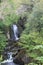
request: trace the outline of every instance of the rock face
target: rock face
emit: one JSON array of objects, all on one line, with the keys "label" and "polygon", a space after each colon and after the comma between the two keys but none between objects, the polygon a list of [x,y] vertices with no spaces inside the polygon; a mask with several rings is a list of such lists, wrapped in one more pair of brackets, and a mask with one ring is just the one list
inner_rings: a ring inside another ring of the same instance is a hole
[{"label": "rock face", "polygon": [[24,65],[24,62],[20,59],[14,59],[13,62],[19,65]]},{"label": "rock face", "polygon": [[25,12],[32,10],[32,6],[34,5],[31,6],[27,4],[21,4],[19,8],[14,12],[19,15]]}]

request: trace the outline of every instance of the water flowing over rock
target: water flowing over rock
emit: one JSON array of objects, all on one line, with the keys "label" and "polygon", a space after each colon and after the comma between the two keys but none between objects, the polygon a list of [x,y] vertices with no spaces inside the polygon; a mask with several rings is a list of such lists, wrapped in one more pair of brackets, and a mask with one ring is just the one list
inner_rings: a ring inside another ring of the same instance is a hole
[{"label": "water flowing over rock", "polygon": [[17,25],[13,24],[13,29],[15,40],[15,41],[19,40],[18,35],[18,29]]},{"label": "water flowing over rock", "polygon": [[12,52],[8,52],[7,55],[7,59],[2,62],[1,65],[16,65],[13,63]]},{"label": "water flowing over rock", "polygon": [[[13,63],[13,56],[12,58],[13,52],[11,52],[8,50],[12,48],[9,46],[5,48],[5,54],[3,55],[7,55],[6,56],[5,60],[0,64],[3,65],[15,65],[17,64]],[[18,29],[17,25],[13,24],[12,29],[13,29],[14,37],[13,38],[15,39],[12,39],[16,41],[19,40],[18,35]],[[8,42],[8,44],[9,44],[9,43]],[[14,47],[14,46],[13,45],[13,47]]]},{"label": "water flowing over rock", "polygon": [[[18,46],[18,42],[20,38],[20,35],[21,33],[20,32],[22,32],[24,30],[24,25],[25,23],[23,24],[23,22],[25,22],[26,21],[26,17],[24,17],[23,19],[20,18],[18,23],[16,24],[16,23],[12,24],[11,28],[12,30],[11,30],[13,33],[10,32],[11,33],[10,40],[9,37],[7,37],[8,39],[5,49],[4,48],[3,59],[4,61],[1,63],[1,65],[24,65],[24,63],[21,58],[21,60],[17,58],[15,58],[15,56],[23,55],[24,56],[24,51],[22,55],[22,50],[19,52],[18,50],[20,50],[21,49],[21,46]],[[22,28],[22,31],[19,30],[19,26]],[[13,42],[13,41],[15,41]],[[20,56],[20,57],[22,57]],[[21,25],[20,25],[21,24]],[[8,31],[9,32],[9,31]],[[9,34],[9,33],[8,33]],[[20,53],[21,53],[21,54]],[[14,57],[13,57],[14,56]],[[17,61],[18,60],[18,61]],[[23,64],[22,64],[23,63]]]}]

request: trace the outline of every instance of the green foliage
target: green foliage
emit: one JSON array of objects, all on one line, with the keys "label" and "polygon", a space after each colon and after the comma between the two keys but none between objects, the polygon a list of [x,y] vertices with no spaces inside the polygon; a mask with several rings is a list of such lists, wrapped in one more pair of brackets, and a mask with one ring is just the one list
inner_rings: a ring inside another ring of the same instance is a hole
[{"label": "green foliage", "polygon": [[[26,13],[27,16],[28,16],[28,20],[26,21],[26,24],[25,24],[25,29],[21,35],[21,37],[20,37],[20,42],[17,43],[24,48],[26,48],[26,52],[29,57],[33,57],[34,60],[37,60],[41,62],[43,62],[43,3],[42,0],[39,1],[39,0],[34,0],[34,2],[32,2],[32,0],[25,0],[25,3],[24,0],[22,0],[22,2],[30,5],[33,4],[34,5],[33,10],[31,11],[31,13]],[[13,22],[16,22],[17,23],[18,22],[19,16],[15,14],[15,11],[14,10],[16,10],[19,5],[19,4],[17,5],[17,3],[14,4],[12,0],[10,0],[8,1],[8,6],[3,9],[3,15],[4,15],[4,19],[0,21],[0,33],[2,33],[3,31],[6,31],[4,29],[6,25],[6,27],[9,27],[9,25],[11,25]],[[3,51],[4,48],[6,44],[6,42],[4,42],[6,40],[6,37],[5,34],[0,34],[0,51]],[[29,65],[33,65],[33,64],[36,65],[36,64],[33,63],[33,62],[30,64]],[[16,0],[15,0],[16,3]],[[10,6],[9,5],[10,4]],[[15,6],[16,5],[16,6]]]},{"label": "green foliage", "polygon": [[6,38],[5,34],[2,34],[5,32],[4,28],[5,26],[2,22],[0,19],[0,55],[3,50],[6,44],[4,41],[6,40]]},{"label": "green foliage", "polygon": [[37,57],[36,60],[38,60],[43,63],[43,56],[39,57]]},{"label": "green foliage", "polygon": [[1,0],[0,0],[0,4],[1,2]]},{"label": "green foliage", "polygon": [[17,22],[19,18],[20,17],[15,14],[10,14],[8,15],[7,15],[3,21],[4,23],[4,25],[8,26],[14,23],[14,22],[18,23]]},{"label": "green foliage", "polygon": [[26,52],[27,50],[27,55],[34,58],[34,59],[39,61],[40,59],[40,62],[43,62],[43,10],[42,6],[43,8],[43,3],[41,2],[37,2],[39,3],[35,3],[33,9],[33,10],[30,15],[28,15],[27,25],[26,23],[25,26],[26,28],[21,35],[21,44],[23,44],[23,46],[21,45],[23,47],[27,48]]},{"label": "green foliage", "polygon": [[6,38],[4,34],[2,35],[0,35],[0,52],[3,51],[4,48],[6,44],[6,42],[3,42],[7,39]]}]

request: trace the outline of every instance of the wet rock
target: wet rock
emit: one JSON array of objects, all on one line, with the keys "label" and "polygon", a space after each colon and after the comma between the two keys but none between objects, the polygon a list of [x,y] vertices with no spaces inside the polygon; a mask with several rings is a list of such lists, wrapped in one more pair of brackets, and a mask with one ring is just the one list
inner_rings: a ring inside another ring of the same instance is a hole
[{"label": "wet rock", "polygon": [[24,62],[20,59],[14,59],[13,62],[19,65],[24,65]]}]

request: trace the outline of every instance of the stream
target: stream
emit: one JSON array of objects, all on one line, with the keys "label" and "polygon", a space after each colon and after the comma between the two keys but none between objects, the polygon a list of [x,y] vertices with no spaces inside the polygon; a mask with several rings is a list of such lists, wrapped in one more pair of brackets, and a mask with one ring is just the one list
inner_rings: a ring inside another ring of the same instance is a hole
[{"label": "stream", "polygon": [[7,55],[7,60],[5,60],[0,64],[3,65],[17,65],[19,64],[15,64],[13,61],[12,52],[9,52]]},{"label": "stream", "polygon": [[[8,50],[7,55],[7,59],[5,59],[2,63],[1,61],[1,65],[20,65],[13,62],[13,59],[12,54],[13,56],[12,52],[9,52]],[[12,28],[13,30],[13,34],[14,34],[13,36],[13,40],[17,41],[18,39],[19,41],[18,34],[18,28],[16,24],[13,24]]]},{"label": "stream", "polygon": [[[15,50],[15,45],[19,40],[20,39],[20,35],[22,31],[24,30],[24,25],[25,23],[24,22],[27,20],[26,16],[23,18],[20,17],[19,22],[17,24],[14,24],[12,25],[12,31],[13,31],[13,34],[11,34],[11,37],[10,37],[11,41],[8,42],[7,45],[6,45],[7,47],[5,47],[4,51],[5,51],[5,55],[4,55],[4,52],[3,55],[5,56],[3,61],[0,63],[1,65],[24,65],[24,63],[23,60],[21,58],[15,58],[15,56],[17,55],[20,49],[18,50],[18,46],[16,47],[17,51],[16,51],[16,55],[14,51],[14,57],[13,57],[13,53],[12,50]],[[20,26],[21,29],[19,29],[19,26]],[[12,43],[12,41],[16,41]],[[17,24],[19,24],[19,26]],[[20,48],[22,48],[19,46]],[[10,34],[10,33],[9,33]],[[13,49],[12,49],[13,48]]]}]

